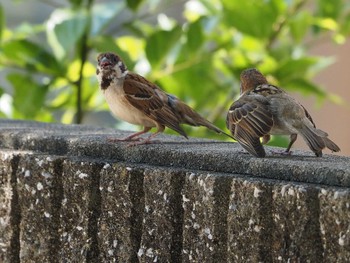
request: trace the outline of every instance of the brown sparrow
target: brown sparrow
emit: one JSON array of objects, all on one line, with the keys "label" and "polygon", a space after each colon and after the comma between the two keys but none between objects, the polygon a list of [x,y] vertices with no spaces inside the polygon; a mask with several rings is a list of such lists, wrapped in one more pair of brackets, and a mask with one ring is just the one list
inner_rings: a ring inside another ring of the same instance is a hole
[{"label": "brown sparrow", "polygon": [[[119,141],[140,140],[140,142],[132,144],[145,144],[150,142],[153,137],[164,131],[165,127],[169,127],[188,139],[187,135],[179,124],[187,124],[193,126],[204,126],[218,133],[221,133],[231,137],[202,117],[191,108],[174,96],[166,93],[156,85],[139,75],[128,71],[126,66],[118,55],[109,52],[100,54],[97,58],[98,63],[96,72],[100,87],[109,106],[112,112],[116,117],[132,124],[145,126],[143,130],[133,134],[123,139],[116,139]],[[146,139],[141,141],[139,136],[149,131],[154,126],[158,130]]]},{"label": "brown sparrow", "polygon": [[[226,125],[231,132],[234,138],[250,153],[257,157],[265,157],[265,151],[262,145],[268,142],[271,135],[290,135],[290,142],[286,150],[288,154],[299,133],[301,135],[309,147],[318,157],[322,157],[322,150],[326,147],[333,152],[337,152],[341,150],[334,142],[329,139],[327,133],[319,129],[317,129],[310,115],[303,106],[283,90],[275,86],[269,84],[264,76],[257,69],[247,69],[241,73],[241,95],[239,99],[232,104],[227,115]],[[262,144],[260,139],[262,136]]]}]

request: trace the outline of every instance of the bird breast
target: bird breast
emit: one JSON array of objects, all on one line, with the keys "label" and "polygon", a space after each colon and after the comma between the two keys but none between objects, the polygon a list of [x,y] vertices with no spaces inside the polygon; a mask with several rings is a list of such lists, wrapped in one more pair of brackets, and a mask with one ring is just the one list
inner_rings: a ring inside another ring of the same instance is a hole
[{"label": "bird breast", "polygon": [[126,98],[126,95],[123,89],[122,85],[117,85],[120,83],[112,83],[106,90],[102,90],[105,98],[109,106],[111,111],[115,117],[124,121],[128,122],[132,124],[145,126],[150,127],[154,127],[157,125],[152,120],[139,110],[130,104]]}]

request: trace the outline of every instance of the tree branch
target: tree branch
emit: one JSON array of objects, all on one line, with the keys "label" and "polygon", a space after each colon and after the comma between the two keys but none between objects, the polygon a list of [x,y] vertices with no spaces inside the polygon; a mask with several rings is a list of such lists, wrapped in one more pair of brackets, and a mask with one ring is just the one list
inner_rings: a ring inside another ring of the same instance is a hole
[{"label": "tree branch", "polygon": [[76,112],[75,123],[77,124],[81,124],[82,122],[84,113],[83,108],[82,102],[83,82],[83,77],[84,79],[83,73],[85,64],[87,60],[89,49],[88,42],[91,25],[91,9],[93,2],[93,0],[88,0],[86,6],[86,7],[88,14],[88,20],[86,28],[84,33],[79,44],[78,48],[80,52],[79,55],[81,62],[80,68],[79,71],[79,77],[76,83],[77,92],[76,103]]}]

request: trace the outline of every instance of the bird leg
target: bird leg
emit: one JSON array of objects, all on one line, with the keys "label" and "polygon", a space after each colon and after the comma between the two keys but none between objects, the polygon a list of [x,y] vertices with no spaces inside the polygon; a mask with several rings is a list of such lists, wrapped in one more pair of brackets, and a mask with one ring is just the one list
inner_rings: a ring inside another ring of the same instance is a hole
[{"label": "bird leg", "polygon": [[143,140],[135,142],[133,142],[129,144],[128,143],[128,147],[130,147],[138,145],[151,144],[156,142],[160,142],[158,141],[152,141],[152,137],[153,138],[158,135],[158,134],[163,132],[165,128],[164,126],[159,126],[161,127],[157,127],[157,131],[149,136],[149,137]]},{"label": "bird leg", "polygon": [[290,150],[292,146],[293,145],[297,138],[297,134],[291,134],[290,137],[290,141],[288,146],[286,150],[282,152],[272,151],[272,153],[283,155],[291,155],[292,152]]},{"label": "bird leg", "polygon": [[267,144],[270,140],[271,137],[268,133],[266,136],[265,134],[262,138],[262,144]]},{"label": "bird leg", "polygon": [[288,153],[289,153],[292,146],[297,139],[297,134],[291,134],[290,137],[290,142],[285,152]]},{"label": "bird leg", "polygon": [[114,142],[131,141],[140,141],[144,139],[139,137],[139,136],[143,134],[148,132],[151,128],[152,127],[144,127],[144,129],[142,131],[134,133],[130,135],[125,138],[120,139],[116,138],[108,138],[108,141],[110,142]]}]

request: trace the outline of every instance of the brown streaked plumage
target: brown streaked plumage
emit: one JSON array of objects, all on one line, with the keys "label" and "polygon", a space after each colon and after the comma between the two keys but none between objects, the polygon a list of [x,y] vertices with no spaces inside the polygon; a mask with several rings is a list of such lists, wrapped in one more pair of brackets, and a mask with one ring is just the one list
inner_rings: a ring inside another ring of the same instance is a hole
[{"label": "brown streaked plumage", "polygon": [[[98,63],[96,72],[100,87],[113,114],[117,117],[127,122],[138,125],[144,126],[143,130],[133,134],[123,139],[117,141],[140,140],[132,145],[149,143],[153,137],[164,131],[165,127],[169,127],[188,139],[187,135],[179,124],[187,124],[193,126],[204,126],[216,132],[230,136],[202,117],[191,108],[174,96],[166,93],[153,83],[139,75],[128,71],[126,66],[118,55],[109,52],[100,54],[97,59]],[[156,127],[157,131],[144,140],[141,140],[140,135],[149,131],[152,127]]]},{"label": "brown streaked plumage", "polygon": [[[271,135],[290,135],[290,142],[286,150],[287,154],[289,152],[298,135],[301,135],[309,147],[318,157],[322,157],[322,149],[327,148],[334,152],[340,151],[340,148],[332,141],[328,137],[327,133],[319,129],[317,129],[310,115],[304,107],[292,97],[280,88],[269,84],[264,76],[257,69],[247,69],[241,73],[241,95],[239,99],[232,104],[227,115],[226,123],[233,136],[248,152],[257,157],[265,157],[266,153],[262,145],[268,142]],[[262,136],[262,143],[259,141]]]}]

